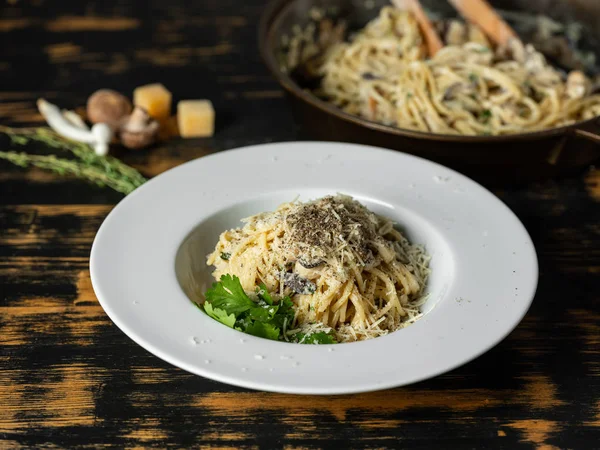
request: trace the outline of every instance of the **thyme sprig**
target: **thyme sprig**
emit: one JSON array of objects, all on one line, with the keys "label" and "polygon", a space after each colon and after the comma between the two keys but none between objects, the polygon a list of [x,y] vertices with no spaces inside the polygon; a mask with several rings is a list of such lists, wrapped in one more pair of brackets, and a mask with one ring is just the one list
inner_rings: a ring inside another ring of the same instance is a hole
[{"label": "thyme sprig", "polygon": [[14,145],[26,145],[36,141],[56,150],[70,152],[76,159],[59,158],[55,155],[40,155],[23,152],[5,151],[0,151],[0,158],[22,167],[36,167],[54,172],[61,175],[72,175],[89,181],[97,185],[109,187],[119,192],[127,194],[133,191],[147,180],[135,169],[110,156],[98,156],[89,145],[65,139],[53,131],[47,128],[23,128],[17,129],[4,126],[0,126],[0,132],[9,136]]}]

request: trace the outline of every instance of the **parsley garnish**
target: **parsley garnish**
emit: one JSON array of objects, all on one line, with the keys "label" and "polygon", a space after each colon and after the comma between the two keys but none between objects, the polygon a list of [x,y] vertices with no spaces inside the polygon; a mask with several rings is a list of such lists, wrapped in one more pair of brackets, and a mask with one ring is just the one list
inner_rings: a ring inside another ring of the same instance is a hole
[{"label": "parsley garnish", "polygon": [[274,302],[266,287],[262,282],[257,289],[256,293],[257,293],[258,297],[266,303],[272,306]]},{"label": "parsley garnish", "polygon": [[231,256],[231,254],[226,252],[222,252],[220,255],[221,259],[225,260],[229,260]]},{"label": "parsley garnish", "polygon": [[492,114],[491,110],[487,109],[486,109],[484,110],[483,110],[479,117],[480,117],[480,119],[483,123],[487,123],[492,116]]},{"label": "parsley garnish", "polygon": [[477,83],[478,81],[478,76],[474,73],[469,73],[468,77],[471,82],[473,83]]},{"label": "parsley garnish", "polygon": [[214,283],[211,289],[207,290],[206,295],[206,302],[210,303],[214,308],[218,308],[224,310],[228,314],[238,315],[258,306],[245,294],[238,277],[227,275],[223,275],[219,283]]},{"label": "parsley garnish", "polygon": [[280,329],[272,325],[272,324],[257,321],[253,322],[243,331],[254,336],[261,337],[273,340],[278,340],[280,335]]},{"label": "parsley garnish", "polygon": [[303,333],[299,332],[293,336],[292,341],[303,344],[333,344],[337,342],[334,337],[332,332],[320,332],[308,334]]},{"label": "parsley garnish", "polygon": [[213,284],[212,288],[208,289],[205,296],[206,300],[203,306],[204,311],[212,318],[234,329],[256,336],[274,340],[282,339],[283,330],[290,324],[294,318],[293,303],[289,297],[285,297],[277,301],[269,294],[265,285],[261,284],[257,291],[258,301],[251,300],[243,289],[238,277],[229,275],[223,275],[219,282]]},{"label": "parsley garnish", "polygon": [[204,309],[209,316],[218,321],[230,327],[230,328],[234,328],[235,322],[236,322],[236,318],[234,314],[227,315],[227,314],[224,310],[217,308],[213,308],[211,304],[205,301]]}]

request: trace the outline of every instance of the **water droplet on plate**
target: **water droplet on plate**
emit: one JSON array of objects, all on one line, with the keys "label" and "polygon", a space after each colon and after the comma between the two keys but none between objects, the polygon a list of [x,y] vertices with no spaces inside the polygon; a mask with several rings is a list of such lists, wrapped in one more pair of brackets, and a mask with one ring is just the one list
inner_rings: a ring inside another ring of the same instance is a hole
[{"label": "water droplet on plate", "polygon": [[263,355],[255,354],[254,357],[256,360],[262,360],[266,358]]},{"label": "water droplet on plate", "polygon": [[242,367],[241,370],[243,372],[247,372],[248,369],[246,367]]},{"label": "water droplet on plate", "polygon": [[211,364],[211,360],[208,360],[208,359],[204,361],[206,365],[207,364]]},{"label": "water droplet on plate", "polygon": [[242,338],[240,339],[240,343],[246,343],[246,339]]},{"label": "water droplet on plate", "polygon": [[269,371],[272,372],[274,371],[274,368],[269,368]]},{"label": "water droplet on plate", "polygon": [[198,345],[199,343],[199,342],[198,338],[194,337],[191,337],[191,343],[194,345]]},{"label": "water droplet on plate", "polygon": [[280,358],[282,360],[287,360],[292,359],[292,357],[288,355],[281,355]]},{"label": "water droplet on plate", "polygon": [[295,362],[291,365],[294,367],[298,367],[300,364],[299,362]]},{"label": "water droplet on plate", "polygon": [[139,301],[133,301],[134,306],[135,305],[138,305],[139,303]]},{"label": "water droplet on plate", "polygon": [[328,352],[332,352],[335,350],[332,348],[328,348]]}]

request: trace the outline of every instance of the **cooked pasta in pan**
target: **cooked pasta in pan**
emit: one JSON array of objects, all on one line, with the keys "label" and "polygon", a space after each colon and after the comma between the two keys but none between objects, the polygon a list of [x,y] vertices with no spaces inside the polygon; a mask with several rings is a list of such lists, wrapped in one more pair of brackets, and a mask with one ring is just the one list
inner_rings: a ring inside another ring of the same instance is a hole
[{"label": "cooked pasta in pan", "polygon": [[[378,16],[346,41],[340,40],[322,49],[322,55],[316,55],[315,45],[311,49],[309,61],[315,76],[320,77],[319,87],[314,90],[318,96],[336,105],[345,112],[399,128],[444,134],[477,135],[500,135],[533,131],[566,125],[600,115],[600,95],[593,94],[591,81],[579,70],[564,74],[549,64],[543,55],[530,45],[524,45],[515,38],[504,48],[494,48],[483,33],[475,26],[454,20],[446,23],[445,37],[446,45],[431,58],[426,57],[423,37],[417,22],[411,13],[390,6],[382,8]],[[305,37],[316,34],[314,26]],[[320,34],[332,35],[321,27]],[[337,38],[342,33],[336,28]]]}]

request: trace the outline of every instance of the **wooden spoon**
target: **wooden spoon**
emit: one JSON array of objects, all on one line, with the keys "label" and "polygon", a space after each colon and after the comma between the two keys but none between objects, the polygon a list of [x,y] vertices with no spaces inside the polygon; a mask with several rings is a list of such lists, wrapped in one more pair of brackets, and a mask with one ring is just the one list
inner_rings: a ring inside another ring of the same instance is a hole
[{"label": "wooden spoon", "polygon": [[463,17],[483,30],[488,37],[499,46],[506,47],[508,43],[511,39],[519,39],[515,32],[498,14],[485,0],[448,0],[459,12]]},{"label": "wooden spoon", "polygon": [[424,36],[428,54],[431,58],[433,56],[444,46],[440,38],[434,28],[431,22],[425,13],[419,1],[420,0],[392,0],[392,4],[397,8],[409,11],[413,14],[419,25]]}]

